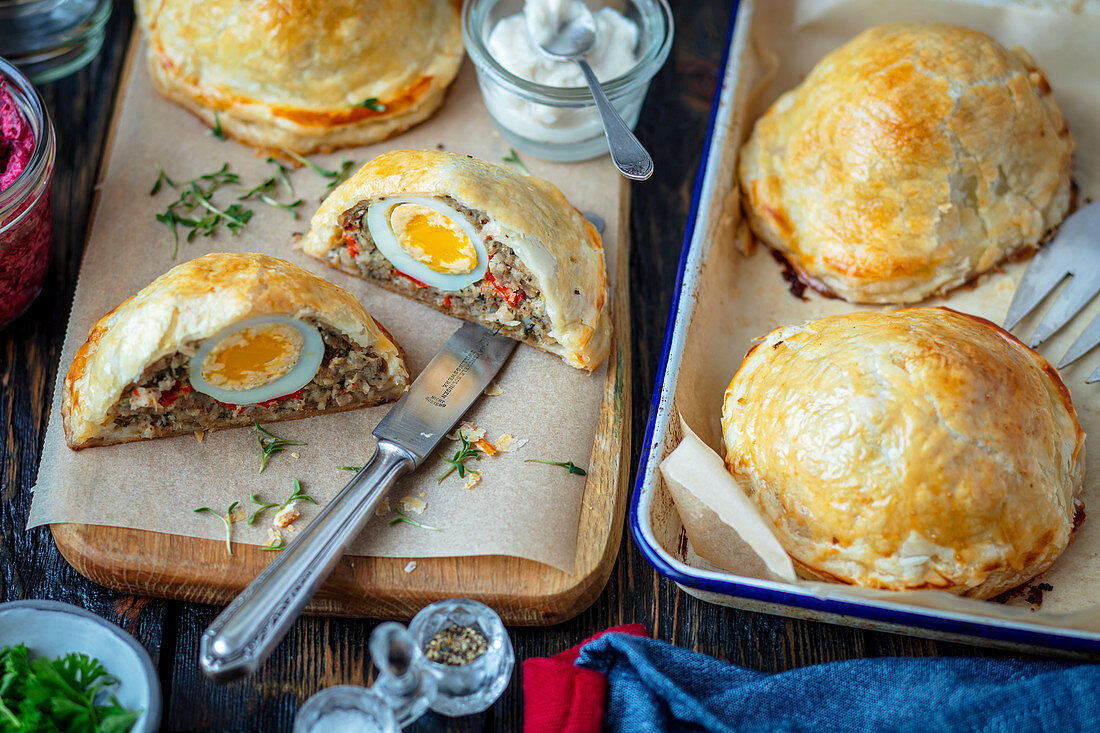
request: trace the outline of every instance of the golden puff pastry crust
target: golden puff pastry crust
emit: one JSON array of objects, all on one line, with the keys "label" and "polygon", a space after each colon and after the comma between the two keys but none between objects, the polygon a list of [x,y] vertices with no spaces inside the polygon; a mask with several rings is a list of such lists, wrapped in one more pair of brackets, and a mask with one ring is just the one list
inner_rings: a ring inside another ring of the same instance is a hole
[{"label": "golden puff pastry crust", "polygon": [[464,52],[459,18],[461,3],[456,0],[242,0],[136,0],[139,18],[147,43],[147,57],[152,79],[160,92],[213,126],[219,122],[223,131],[254,146],[286,148],[304,154],[372,143],[388,138],[426,119],[442,104],[446,90],[458,72]]},{"label": "golden puff pastry crust", "polygon": [[[425,303],[445,313],[500,329],[502,333],[557,355],[576,368],[592,371],[606,358],[610,345],[610,321],[603,247],[598,232],[554,185],[504,166],[453,153],[427,150],[400,150],[382,154],[369,162],[327,198],[310,222],[312,227],[302,242],[303,251],[339,269]],[[394,268],[374,246],[365,218],[372,202],[409,194],[445,204],[467,221],[478,238],[487,243],[489,260],[485,277],[456,293],[420,284]]]},{"label": "golden puff pastry crust", "polygon": [[262,316],[283,316],[308,323],[329,332],[372,359],[375,381],[361,388],[349,403],[333,403],[322,409],[291,401],[280,410],[279,405],[229,409],[230,416],[220,421],[214,419],[200,429],[214,429],[274,420],[306,417],[325,412],[369,406],[397,399],[407,389],[409,375],[400,347],[351,294],[292,263],[257,253],[212,253],[173,268],[101,318],[91,330],[87,341],[78,349],[64,382],[62,396],[63,423],[68,445],[74,449],[189,432],[197,428],[142,430],[135,424],[119,424],[112,412],[156,366],[175,357],[192,355],[203,340],[237,323]]},{"label": "golden puff pastry crust", "polygon": [[936,589],[986,599],[1022,583],[1049,567],[1070,542],[1084,469],[1084,435],[1065,386],[1047,360],[989,321],[944,308],[915,308],[891,312],[863,312],[828,317],[774,330],[751,350],[725,392],[722,417],[727,468],[754,500],[803,575],[863,586],[896,590]]},{"label": "golden puff pastry crust", "polygon": [[1064,217],[1071,204],[1072,138],[1043,73],[1023,50],[1010,52],[980,32],[952,25],[899,23],[873,27],[822,59],[798,87],[782,95],[758,121],[740,154],[738,173],[747,220],[757,237],[786,256],[802,278],[819,290],[857,303],[913,303],[959,286],[1016,253],[1034,249]]}]

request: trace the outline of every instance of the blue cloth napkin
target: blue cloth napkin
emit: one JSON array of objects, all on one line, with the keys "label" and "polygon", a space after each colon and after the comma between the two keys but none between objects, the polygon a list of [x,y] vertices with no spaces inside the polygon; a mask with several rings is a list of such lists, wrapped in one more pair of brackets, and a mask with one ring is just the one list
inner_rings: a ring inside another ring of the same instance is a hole
[{"label": "blue cloth napkin", "polygon": [[829,663],[773,674],[749,670],[657,640],[613,633],[584,645],[575,664],[607,674],[609,685],[605,730],[638,733],[646,731],[768,731],[935,731],[1018,732],[1100,730],[1100,665],[984,658],[876,658]]}]

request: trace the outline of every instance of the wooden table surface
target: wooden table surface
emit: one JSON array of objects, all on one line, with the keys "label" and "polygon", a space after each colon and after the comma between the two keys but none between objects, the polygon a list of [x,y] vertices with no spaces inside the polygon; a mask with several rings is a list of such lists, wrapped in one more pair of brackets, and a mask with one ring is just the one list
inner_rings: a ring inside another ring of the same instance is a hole
[{"label": "wooden table surface", "polygon": [[[0,334],[0,418],[5,430],[0,472],[0,560],[3,601],[43,597],[80,605],[124,627],[147,648],[158,668],[164,696],[164,731],[289,731],[296,708],[314,691],[338,683],[362,684],[371,679],[366,644],[374,622],[323,618],[301,618],[266,665],[252,678],[220,687],[206,680],[197,665],[198,639],[219,608],[115,593],[80,577],[59,555],[47,528],[24,531],[61,347],[76,282],[93,193],[125,48],[134,21],[130,3],[119,0],[102,53],[88,67],[63,80],[40,86],[57,130],[57,162],[53,188],[56,229],[55,253],[46,287],[28,313]],[[669,61],[653,81],[637,132],[655,159],[656,173],[650,181],[633,185],[630,258],[634,418],[632,464],[636,466],[676,274],[678,260],[733,0],[672,0],[677,32]],[[656,637],[751,668],[772,672],[830,660],[893,655],[997,655],[989,650],[732,610],[699,602],[662,577],[641,557],[627,530],[609,585],[591,607],[569,622],[550,628],[511,628],[517,660],[553,654],[609,626],[638,621]],[[415,730],[519,730],[523,722],[520,664],[503,698],[482,715],[453,720],[429,715]]]}]

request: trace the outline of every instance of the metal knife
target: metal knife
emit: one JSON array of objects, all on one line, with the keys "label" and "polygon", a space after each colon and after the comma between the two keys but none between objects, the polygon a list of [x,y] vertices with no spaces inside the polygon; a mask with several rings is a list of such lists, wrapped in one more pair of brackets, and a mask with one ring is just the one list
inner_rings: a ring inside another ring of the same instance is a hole
[{"label": "metal knife", "polygon": [[486,387],[516,346],[515,341],[468,322],[455,333],[373,431],[378,443],[373,457],[284,551],[217,617],[200,639],[200,663],[207,676],[220,683],[254,672],[279,643],[306,604],[372,516],[384,497],[400,477],[420,466]]}]

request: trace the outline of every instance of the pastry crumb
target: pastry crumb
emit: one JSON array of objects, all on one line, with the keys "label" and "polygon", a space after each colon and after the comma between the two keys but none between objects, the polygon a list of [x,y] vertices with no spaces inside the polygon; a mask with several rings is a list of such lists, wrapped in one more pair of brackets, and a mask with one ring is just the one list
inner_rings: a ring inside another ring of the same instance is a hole
[{"label": "pastry crumb", "polygon": [[263,545],[266,547],[273,547],[279,545],[283,538],[281,532],[277,529],[272,528],[268,529],[267,538]]},{"label": "pastry crumb", "polygon": [[479,471],[470,471],[466,482],[465,487],[468,490],[475,488],[480,482],[482,478],[482,473]]},{"label": "pastry crumb", "polygon": [[388,498],[384,498],[381,504],[376,508],[375,512],[375,516],[379,517],[383,517],[390,513],[391,509],[390,503]]},{"label": "pastry crumb", "polygon": [[420,491],[422,492],[418,492],[418,496],[422,498],[426,497],[426,492]]},{"label": "pastry crumb", "polygon": [[503,390],[496,381],[491,381],[483,393],[489,396],[498,396],[503,394]]},{"label": "pastry crumb", "polygon": [[197,442],[202,443],[206,432],[202,430],[198,430],[194,432]]},{"label": "pastry crumb", "polygon": [[285,528],[292,524],[296,519],[300,517],[300,512],[296,509],[297,500],[291,502],[284,508],[279,511],[273,518],[273,526],[280,528]]},{"label": "pastry crumb", "polygon": [[482,452],[491,457],[496,455],[498,452],[497,448],[491,443],[482,437],[473,444],[482,451]]},{"label": "pastry crumb", "polygon": [[290,452],[290,456],[295,459],[300,459],[300,454],[296,452],[292,452],[291,454]]},{"label": "pastry crumb", "polygon": [[400,501],[401,509],[407,513],[423,514],[426,508],[426,502],[422,499],[411,496],[405,496]]},{"label": "pastry crumb", "polygon": [[242,520],[246,519],[248,515],[247,511],[243,508],[238,506],[230,513],[229,518],[230,523],[235,523]]},{"label": "pastry crumb", "polygon": [[505,433],[497,440],[495,446],[498,451],[505,452],[514,452],[518,450],[528,443],[528,439],[518,439],[510,433]]},{"label": "pastry crumb", "polygon": [[485,430],[469,422],[463,421],[456,431],[447,435],[447,438],[454,441],[459,441],[464,436],[469,442],[474,443],[485,437]]},{"label": "pastry crumb", "polygon": [[417,566],[417,561],[410,561],[404,568],[404,573],[410,573],[414,571]]}]

